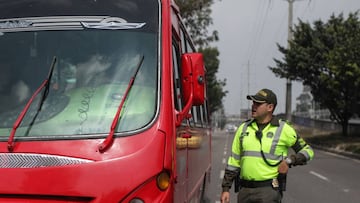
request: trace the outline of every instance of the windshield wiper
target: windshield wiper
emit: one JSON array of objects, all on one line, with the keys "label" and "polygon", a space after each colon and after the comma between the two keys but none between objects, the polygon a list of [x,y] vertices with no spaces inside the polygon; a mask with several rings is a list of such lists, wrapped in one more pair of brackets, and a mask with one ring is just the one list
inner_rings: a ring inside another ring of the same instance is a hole
[{"label": "windshield wiper", "polygon": [[33,123],[39,111],[40,111],[44,101],[48,94],[50,85],[50,82],[52,75],[56,62],[56,57],[54,57],[51,65],[50,68],[48,76],[34,93],[31,97],[18,117],[13,125],[10,135],[8,139],[8,143],[7,147],[9,152],[12,152],[14,148],[15,143],[14,141],[14,137],[17,129],[21,123],[36,96],[40,93],[43,88],[45,87],[45,89],[41,98],[37,113],[36,113],[35,117],[32,122]]},{"label": "windshield wiper", "polygon": [[45,88],[42,95],[38,108],[29,125],[26,132],[25,131],[25,135],[26,137],[29,133],[38,115],[41,110],[45,100],[47,97],[49,93],[51,81],[54,69],[56,62],[56,57],[54,57],[51,65],[50,68],[47,79],[47,83],[46,83],[44,88]]},{"label": "windshield wiper", "polygon": [[128,94],[130,91],[133,85],[136,78],[138,72],[142,64],[144,59],[144,55],[142,55],[137,66],[135,71],[129,82],[126,90],[122,98],[120,105],[119,105],[115,116],[113,119],[109,134],[108,135],[104,141],[98,146],[98,148],[100,152],[104,152],[110,145],[113,141],[115,129],[118,125],[120,118],[121,120],[121,116],[120,114],[121,112],[126,99],[127,99]]},{"label": "windshield wiper", "polygon": [[38,106],[38,111],[40,111],[43,105],[43,104],[49,93],[51,81],[53,74],[54,68],[56,64],[57,59],[55,58],[57,57],[54,57],[51,65],[50,68],[47,78],[45,81],[47,81],[45,85],[44,84],[45,88],[43,94],[40,101],[39,108]]}]

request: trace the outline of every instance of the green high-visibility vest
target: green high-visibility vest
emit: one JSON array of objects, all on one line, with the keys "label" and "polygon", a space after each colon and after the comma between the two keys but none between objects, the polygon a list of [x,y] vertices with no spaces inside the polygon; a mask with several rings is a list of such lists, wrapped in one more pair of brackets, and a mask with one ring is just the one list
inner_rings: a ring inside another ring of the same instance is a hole
[{"label": "green high-visibility vest", "polygon": [[267,161],[271,164],[275,164],[284,159],[288,154],[288,149],[293,148],[296,153],[301,153],[309,160],[313,159],[314,153],[311,147],[300,137],[297,134],[293,127],[285,121],[274,119],[262,130],[261,145],[256,135],[256,131],[260,130],[254,120],[249,120],[241,124],[234,137],[232,148],[232,152],[228,159],[227,168],[229,170],[237,171],[240,170],[240,179],[253,180],[257,181],[273,179],[278,176],[278,166],[269,166],[264,160],[261,154],[261,148]]}]

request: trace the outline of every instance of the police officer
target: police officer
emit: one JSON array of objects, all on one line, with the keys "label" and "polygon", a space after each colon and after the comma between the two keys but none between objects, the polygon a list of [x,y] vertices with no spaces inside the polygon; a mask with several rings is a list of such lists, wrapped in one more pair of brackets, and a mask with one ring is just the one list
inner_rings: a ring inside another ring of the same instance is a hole
[{"label": "police officer", "polygon": [[[293,166],[306,164],[309,160],[313,159],[314,153],[311,147],[300,137],[297,134],[293,127],[288,123],[273,116],[273,113],[277,104],[277,99],[275,94],[270,89],[262,89],[254,95],[248,95],[247,99],[252,101],[252,119],[243,122],[239,127],[235,135],[232,146],[232,152],[228,159],[222,184],[221,202],[225,203],[230,201],[230,195],[229,190],[235,180],[235,191],[238,191],[238,202],[245,203],[249,203],[253,202],[260,203],[281,202],[282,196],[282,191],[285,191],[286,183],[286,175],[289,167]],[[288,155],[288,148],[293,148],[294,153]]]}]

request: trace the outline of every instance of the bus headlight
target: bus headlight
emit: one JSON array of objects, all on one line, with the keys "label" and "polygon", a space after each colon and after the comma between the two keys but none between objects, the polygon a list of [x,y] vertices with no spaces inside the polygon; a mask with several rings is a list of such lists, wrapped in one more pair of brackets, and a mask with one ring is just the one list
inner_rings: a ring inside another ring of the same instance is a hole
[{"label": "bus headlight", "polygon": [[144,201],[140,199],[136,198],[134,199],[133,199],[128,203],[144,203]]}]

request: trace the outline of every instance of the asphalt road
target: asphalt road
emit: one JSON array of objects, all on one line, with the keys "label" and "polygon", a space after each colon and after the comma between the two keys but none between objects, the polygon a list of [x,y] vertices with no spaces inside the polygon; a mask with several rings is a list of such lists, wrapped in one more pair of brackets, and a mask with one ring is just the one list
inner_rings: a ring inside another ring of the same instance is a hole
[{"label": "asphalt road", "polygon": [[[315,158],[308,165],[295,167],[290,169],[287,179],[287,190],[284,194],[282,203],[317,203],[321,202],[332,203],[356,203],[360,202],[360,160],[354,159],[331,153],[319,150],[315,150]],[[211,185],[208,192],[210,203],[220,203],[221,183],[225,165],[230,152],[233,135],[225,133],[224,131],[213,131],[212,148],[213,152],[212,157],[212,166]],[[236,195],[231,188],[231,202],[236,202]]]}]

